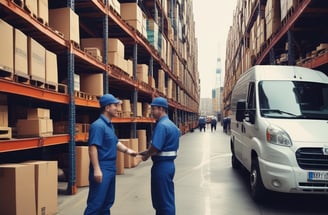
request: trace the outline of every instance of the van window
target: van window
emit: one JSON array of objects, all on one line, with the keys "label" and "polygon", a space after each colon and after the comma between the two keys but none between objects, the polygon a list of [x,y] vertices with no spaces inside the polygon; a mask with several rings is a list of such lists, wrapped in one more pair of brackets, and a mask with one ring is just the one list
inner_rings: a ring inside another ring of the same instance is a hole
[{"label": "van window", "polygon": [[291,81],[260,81],[259,84],[259,99],[261,115],[265,117],[280,118],[296,118],[319,119],[328,119],[328,84],[318,83],[313,82]]},{"label": "van window", "polygon": [[251,109],[255,110],[256,106],[255,87],[255,85],[252,81],[249,85],[248,93],[247,102],[247,107],[249,110],[253,110]]}]

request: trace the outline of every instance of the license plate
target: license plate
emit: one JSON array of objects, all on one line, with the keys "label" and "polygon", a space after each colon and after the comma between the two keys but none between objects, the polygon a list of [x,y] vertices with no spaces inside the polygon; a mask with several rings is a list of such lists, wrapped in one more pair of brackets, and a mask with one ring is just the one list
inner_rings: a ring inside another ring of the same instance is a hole
[{"label": "license plate", "polygon": [[328,172],[308,172],[308,180],[313,181],[328,181]]}]

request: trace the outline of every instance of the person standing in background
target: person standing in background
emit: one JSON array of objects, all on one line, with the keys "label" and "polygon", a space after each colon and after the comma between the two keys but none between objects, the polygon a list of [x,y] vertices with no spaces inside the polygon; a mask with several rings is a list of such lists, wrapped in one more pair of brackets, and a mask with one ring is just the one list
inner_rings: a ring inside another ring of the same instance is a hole
[{"label": "person standing in background", "polygon": [[154,130],[151,144],[147,150],[141,153],[143,162],[144,161],[151,157],[153,164],[151,170],[151,189],[152,203],[157,215],[176,215],[174,185],[173,179],[175,174],[175,167],[174,160],[176,159],[179,146],[180,131],[174,123],[167,117],[168,103],[166,99],[162,97],[155,97],[151,104],[151,112],[153,116],[157,121]]},{"label": "person standing in background", "polygon": [[112,117],[117,116],[117,111],[120,100],[116,99],[112,94],[104,94],[99,101],[100,102],[101,114],[99,118],[91,124],[89,132],[89,138],[88,142],[89,146],[90,168],[89,173],[89,190],[87,202],[87,206],[84,212],[84,215],[110,215],[110,209],[114,203],[115,195],[116,173],[116,149],[132,156],[136,156],[138,153],[124,146],[118,139],[114,131],[113,125],[111,121]]},{"label": "person standing in background", "polygon": [[216,131],[217,121],[216,117],[212,117],[211,120],[211,132],[213,132],[213,130]]}]

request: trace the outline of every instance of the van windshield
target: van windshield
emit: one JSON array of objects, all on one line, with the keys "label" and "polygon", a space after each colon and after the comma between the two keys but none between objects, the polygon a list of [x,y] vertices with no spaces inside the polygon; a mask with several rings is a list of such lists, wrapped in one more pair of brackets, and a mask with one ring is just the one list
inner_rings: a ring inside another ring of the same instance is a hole
[{"label": "van windshield", "polygon": [[260,112],[263,117],[278,118],[294,118],[317,119],[328,119],[328,84],[312,82],[294,81],[260,81],[258,87]]}]

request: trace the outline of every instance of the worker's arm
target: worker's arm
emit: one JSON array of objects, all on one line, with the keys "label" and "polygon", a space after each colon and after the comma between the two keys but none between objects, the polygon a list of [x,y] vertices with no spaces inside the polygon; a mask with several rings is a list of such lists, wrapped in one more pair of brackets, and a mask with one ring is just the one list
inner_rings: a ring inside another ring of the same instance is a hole
[{"label": "worker's arm", "polygon": [[131,156],[136,156],[137,154],[137,152],[133,151],[135,150],[130,149],[120,142],[118,142],[117,145],[117,149],[122,152]]},{"label": "worker's arm", "polygon": [[102,181],[102,172],[99,164],[98,155],[98,150],[96,145],[92,145],[88,148],[90,160],[94,170],[94,178],[97,183],[101,183]]}]

